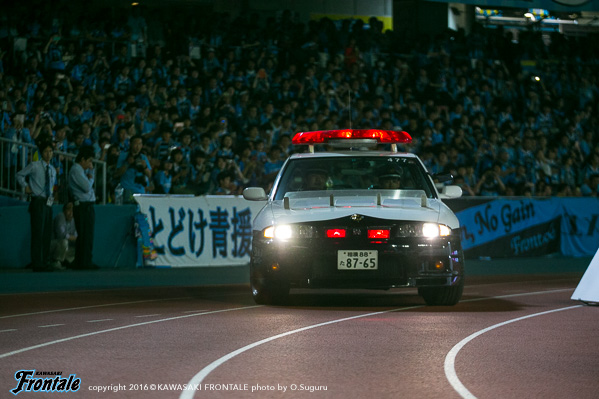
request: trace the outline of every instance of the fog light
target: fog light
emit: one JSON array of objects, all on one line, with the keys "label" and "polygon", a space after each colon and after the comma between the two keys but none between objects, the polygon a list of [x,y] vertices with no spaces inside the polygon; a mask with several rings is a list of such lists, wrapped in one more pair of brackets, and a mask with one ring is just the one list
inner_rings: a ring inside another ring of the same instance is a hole
[{"label": "fog light", "polygon": [[329,238],[341,238],[346,237],[346,230],[344,229],[327,229],[326,232],[326,236]]},{"label": "fog light", "polygon": [[390,235],[390,230],[388,229],[369,229],[368,232],[368,238],[371,239],[388,239]]}]

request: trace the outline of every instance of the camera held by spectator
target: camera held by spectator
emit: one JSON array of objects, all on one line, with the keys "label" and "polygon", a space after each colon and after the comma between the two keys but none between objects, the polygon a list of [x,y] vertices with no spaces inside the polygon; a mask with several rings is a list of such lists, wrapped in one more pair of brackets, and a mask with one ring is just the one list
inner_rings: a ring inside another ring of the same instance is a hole
[{"label": "camera held by spectator", "polygon": [[146,164],[144,160],[141,158],[140,154],[138,154],[134,157],[134,161],[133,165],[138,172],[143,173],[146,168]]}]

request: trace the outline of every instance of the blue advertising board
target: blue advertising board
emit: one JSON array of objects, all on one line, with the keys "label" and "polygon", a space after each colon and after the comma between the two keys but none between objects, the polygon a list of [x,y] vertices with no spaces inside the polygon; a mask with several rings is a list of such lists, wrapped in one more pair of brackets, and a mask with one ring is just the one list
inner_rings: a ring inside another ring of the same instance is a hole
[{"label": "blue advertising board", "polygon": [[446,202],[455,211],[462,229],[462,244],[467,257],[511,257],[538,256],[558,252],[565,256],[593,256],[599,246],[599,200],[595,198],[551,198],[492,199],[486,198],[459,199]]}]

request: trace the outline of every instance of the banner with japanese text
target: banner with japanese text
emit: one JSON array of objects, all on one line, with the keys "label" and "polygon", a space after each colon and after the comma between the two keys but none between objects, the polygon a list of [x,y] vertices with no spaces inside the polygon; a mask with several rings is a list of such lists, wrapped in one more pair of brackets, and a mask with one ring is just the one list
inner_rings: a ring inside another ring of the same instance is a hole
[{"label": "banner with japanese text", "polygon": [[260,209],[264,206],[264,202],[245,201],[242,197],[230,196],[203,196],[199,197],[182,195],[140,195],[134,197],[140,206],[141,212],[146,215],[153,237],[154,247],[159,257],[151,263],[156,266],[186,267],[211,266],[229,266],[249,263],[250,257],[253,219]]}]

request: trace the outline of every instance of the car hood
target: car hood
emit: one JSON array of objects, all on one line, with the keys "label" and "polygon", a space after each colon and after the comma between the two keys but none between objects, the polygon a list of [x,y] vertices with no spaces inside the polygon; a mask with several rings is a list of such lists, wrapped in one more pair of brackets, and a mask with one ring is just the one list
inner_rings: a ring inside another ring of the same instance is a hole
[{"label": "car hood", "polygon": [[423,204],[422,199],[413,198],[399,199],[389,199],[382,201],[378,206],[376,198],[371,199],[339,197],[334,199],[334,205],[331,206],[329,197],[311,198],[293,199],[289,201],[289,209],[286,209],[283,201],[273,201],[268,203],[256,218],[253,226],[257,229],[262,229],[275,224],[284,224],[303,223],[314,221],[332,220],[356,214],[382,219],[442,223],[452,228],[460,227],[458,220],[442,201],[435,199],[426,199]]}]

